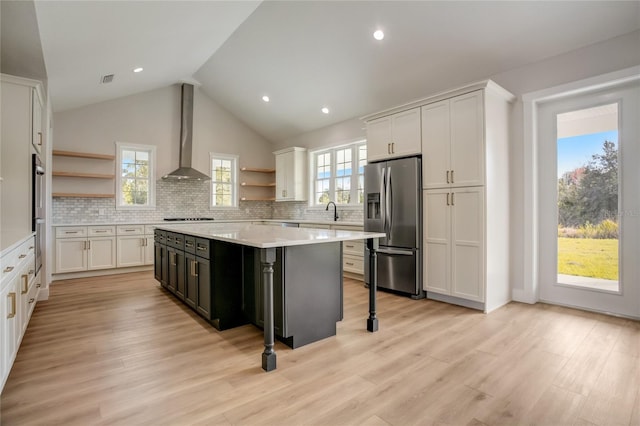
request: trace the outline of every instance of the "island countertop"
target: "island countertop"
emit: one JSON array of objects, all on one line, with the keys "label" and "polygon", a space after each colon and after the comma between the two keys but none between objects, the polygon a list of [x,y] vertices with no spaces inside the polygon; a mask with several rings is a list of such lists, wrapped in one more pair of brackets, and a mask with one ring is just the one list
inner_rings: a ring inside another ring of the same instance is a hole
[{"label": "island countertop", "polygon": [[385,233],[305,228],[276,227],[265,225],[258,225],[243,223],[208,223],[184,224],[177,225],[157,225],[155,229],[158,229],[210,239],[228,242],[258,248],[272,248],[354,240],[359,240],[386,237]]}]

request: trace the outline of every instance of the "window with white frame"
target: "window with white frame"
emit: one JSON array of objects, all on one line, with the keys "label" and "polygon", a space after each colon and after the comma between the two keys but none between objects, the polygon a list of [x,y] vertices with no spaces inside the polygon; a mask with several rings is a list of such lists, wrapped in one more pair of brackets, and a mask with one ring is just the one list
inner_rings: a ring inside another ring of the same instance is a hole
[{"label": "window with white frame", "polygon": [[237,179],[238,173],[237,171],[238,157],[233,155],[210,153],[211,175],[211,208],[238,207],[238,184]]},{"label": "window with white frame", "polygon": [[155,146],[149,145],[132,144],[116,142],[116,159],[119,170],[116,176],[116,196],[117,198],[116,209],[155,209]]},{"label": "window with white frame", "polygon": [[341,205],[362,205],[364,197],[364,167],[366,163],[366,141],[313,152],[311,156],[311,164],[313,188],[313,194],[312,205],[323,205],[331,201]]}]

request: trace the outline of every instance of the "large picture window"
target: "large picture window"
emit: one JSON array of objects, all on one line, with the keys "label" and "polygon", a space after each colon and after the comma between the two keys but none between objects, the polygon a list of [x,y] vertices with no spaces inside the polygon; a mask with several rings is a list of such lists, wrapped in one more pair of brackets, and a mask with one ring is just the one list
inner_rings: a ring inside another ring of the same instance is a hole
[{"label": "large picture window", "polygon": [[313,193],[312,205],[324,205],[330,201],[343,205],[362,205],[364,196],[364,167],[366,163],[366,142],[362,141],[352,144],[313,152],[311,156],[311,162]]},{"label": "large picture window", "polygon": [[116,142],[117,153],[116,158],[118,168],[116,193],[117,201],[116,205],[118,209],[155,209],[155,146],[134,144],[129,144]]},{"label": "large picture window", "polygon": [[211,208],[238,207],[237,184],[237,178],[238,174],[237,169],[238,157],[233,155],[210,153],[211,175]]}]

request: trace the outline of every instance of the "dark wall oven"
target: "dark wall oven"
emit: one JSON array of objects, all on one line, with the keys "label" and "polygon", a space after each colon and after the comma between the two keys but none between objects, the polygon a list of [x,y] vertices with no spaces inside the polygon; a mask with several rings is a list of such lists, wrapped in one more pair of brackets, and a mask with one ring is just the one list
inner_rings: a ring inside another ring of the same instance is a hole
[{"label": "dark wall oven", "polygon": [[36,274],[40,271],[42,264],[42,249],[45,245],[44,236],[45,217],[44,214],[45,208],[44,187],[45,171],[37,154],[32,154],[32,231],[35,231],[35,266]]}]

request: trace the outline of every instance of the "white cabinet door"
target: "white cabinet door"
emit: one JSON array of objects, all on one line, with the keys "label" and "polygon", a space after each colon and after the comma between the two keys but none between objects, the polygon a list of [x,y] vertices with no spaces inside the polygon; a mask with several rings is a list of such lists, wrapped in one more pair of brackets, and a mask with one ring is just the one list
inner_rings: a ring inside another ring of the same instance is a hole
[{"label": "white cabinet door", "polygon": [[295,147],[275,152],[276,172],[276,201],[307,201],[307,187],[306,184],[307,180],[306,171],[307,156],[305,148]]},{"label": "white cabinet door", "polygon": [[370,161],[420,154],[421,150],[421,125],[420,108],[415,108],[385,117],[383,117],[367,122],[367,160]]},{"label": "white cabinet door", "polygon": [[154,247],[154,236],[152,235],[148,235],[146,236],[145,237],[145,245],[144,250],[145,248],[144,263],[146,265],[153,265],[154,263],[155,250]]},{"label": "white cabinet door", "polygon": [[484,240],[484,187],[472,187],[453,190],[450,199],[452,215],[451,222],[451,254],[452,262],[451,295],[473,301],[483,302],[485,293]]},{"label": "white cabinet door", "polygon": [[116,268],[116,237],[108,237],[106,238],[91,238],[87,240],[88,245],[87,268],[88,270]]},{"label": "white cabinet door", "polygon": [[400,157],[412,155],[416,155],[421,153],[421,123],[420,108],[416,108],[392,115],[392,128],[391,153],[391,157]]},{"label": "white cabinet door", "polygon": [[470,187],[470,188],[425,190],[423,198],[424,232],[424,245],[425,249],[423,266],[425,279],[424,290],[479,302],[484,302],[485,292],[484,239],[484,187]]},{"label": "white cabinet door", "polygon": [[449,185],[448,179],[450,171],[450,124],[449,101],[445,100],[428,105],[422,107],[422,166],[423,189],[442,188]]},{"label": "white cabinet door", "polygon": [[43,137],[42,112],[43,106],[40,97],[39,92],[36,88],[32,88],[32,134],[31,141],[34,148],[38,153],[41,153],[43,148]]},{"label": "white cabinet door", "polygon": [[1,314],[3,319],[0,340],[2,340],[2,351],[3,374],[1,383],[4,383],[13,363],[18,347],[20,324],[19,300],[20,296],[20,276],[15,274],[0,296],[0,301],[2,304],[2,310]]},{"label": "white cabinet door", "polygon": [[392,140],[392,124],[391,115],[367,122],[366,128],[367,136],[367,159],[369,162],[377,160],[384,159],[389,157],[391,138]]},{"label": "white cabinet door", "polygon": [[117,267],[127,267],[144,265],[145,260],[145,244],[146,240],[145,236],[135,235],[130,236],[117,236]]},{"label": "white cabinet door", "polygon": [[62,273],[82,271],[87,271],[87,238],[66,238],[64,239],[56,239],[55,261],[56,265],[55,269],[56,273]]},{"label": "white cabinet door", "polygon": [[483,95],[481,90],[423,106],[422,115],[423,189],[429,189],[447,187],[457,187],[480,186],[484,184],[485,151]]},{"label": "white cabinet door", "polygon": [[484,142],[484,127],[483,94],[481,90],[450,99],[451,127],[451,168],[452,172],[451,181],[453,187],[479,186],[484,184],[485,147]]},{"label": "white cabinet door", "polygon": [[448,189],[423,191],[424,239],[424,259],[423,264],[424,290],[444,294],[450,294],[451,258],[451,228],[450,195]]}]

